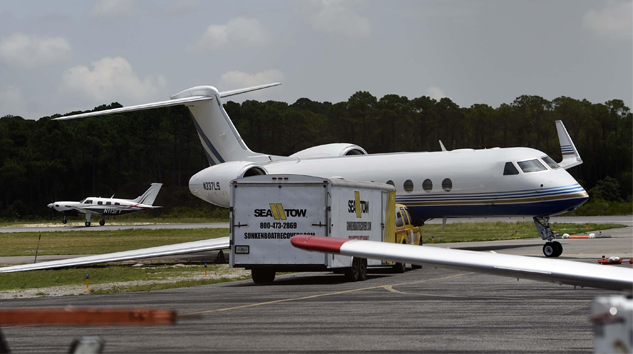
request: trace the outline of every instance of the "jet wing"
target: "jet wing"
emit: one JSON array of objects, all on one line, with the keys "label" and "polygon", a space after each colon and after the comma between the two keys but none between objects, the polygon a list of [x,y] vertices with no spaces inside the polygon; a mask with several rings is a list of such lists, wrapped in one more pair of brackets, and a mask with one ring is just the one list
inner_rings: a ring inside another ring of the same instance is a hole
[{"label": "jet wing", "polygon": [[373,241],[353,240],[319,236],[298,235],[291,239],[293,246],[306,250],[334,254],[391,261],[404,263],[436,265],[454,269],[478,272],[511,277],[578,286],[615,290],[633,291],[633,268],[609,267],[601,265],[554,259],[535,258],[531,257],[450,249],[433,247],[386,243]]},{"label": "jet wing", "polygon": [[184,254],[206,251],[225,249],[229,249],[229,236],[219,238],[196,241],[170,245],[127,251],[98,255],[46,262],[5,267],[0,267],[0,273],[4,273],[35,270],[49,269],[93,264],[154,257]]}]

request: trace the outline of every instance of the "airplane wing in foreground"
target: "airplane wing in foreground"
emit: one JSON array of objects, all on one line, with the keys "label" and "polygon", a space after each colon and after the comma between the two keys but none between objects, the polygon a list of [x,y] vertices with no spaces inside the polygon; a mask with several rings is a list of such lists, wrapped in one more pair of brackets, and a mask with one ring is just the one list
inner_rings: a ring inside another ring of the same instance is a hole
[{"label": "airplane wing in foreground", "polygon": [[431,247],[387,243],[371,241],[342,239],[338,238],[318,236],[298,235],[291,239],[293,246],[306,250],[334,254],[391,261],[404,263],[436,265],[454,269],[472,271],[510,277],[536,280],[546,282],[614,290],[633,291],[633,269],[629,268],[607,266],[555,259],[537,258],[522,256]]},{"label": "airplane wing in foreground", "polygon": [[0,273],[4,273],[35,270],[59,268],[101,263],[121,261],[135,259],[139,259],[183,254],[224,249],[229,249],[229,236],[219,238],[203,240],[170,245],[127,251],[97,255],[61,260],[5,267],[0,267]]}]

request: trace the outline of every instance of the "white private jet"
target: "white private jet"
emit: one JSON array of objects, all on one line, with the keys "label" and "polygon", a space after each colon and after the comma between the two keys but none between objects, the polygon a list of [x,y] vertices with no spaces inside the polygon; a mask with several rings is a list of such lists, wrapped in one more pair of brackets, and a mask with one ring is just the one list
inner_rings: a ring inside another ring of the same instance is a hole
[{"label": "white private jet", "polygon": [[80,214],[85,214],[86,218],[85,227],[91,226],[91,217],[93,213],[102,217],[99,223],[101,226],[105,225],[105,216],[115,216],[128,214],[151,209],[162,208],[159,206],[152,206],[162,186],[162,183],[152,183],[149,189],[134,200],[114,198],[114,194],[111,198],[89,197],[78,202],[70,201],[59,201],[48,204],[48,207],[64,214],[62,223],[67,224],[67,216],[76,216]]},{"label": "white private jet", "polygon": [[[398,203],[407,205],[411,214],[420,223],[431,218],[504,216],[528,216],[533,218],[542,238],[547,241],[543,249],[547,257],[558,257],[562,252],[562,246],[555,240],[549,225],[549,216],[574,210],[588,200],[588,194],[565,170],[583,163],[562,122],[556,121],[563,159],[557,164],[543,152],[529,148],[496,148],[479,150],[465,149],[450,151],[409,153],[369,154],[361,147],[350,143],[329,144],[313,147],[288,156],[277,156],[254,152],[247,147],[222,106],[222,98],[279,85],[274,83],[242,89],[222,92],[211,86],[198,86],[183,91],[165,101],[55,118],[62,120],[114,114],[169,106],[184,105],[188,108],[210,165],[190,178],[189,187],[193,194],[206,201],[222,207],[229,207],[229,185],[232,180],[255,175],[276,174],[299,174],[319,176],[327,178],[339,177],[363,181],[388,182],[396,187]],[[229,237],[213,239],[72,259],[0,268],[0,272],[10,272],[63,267],[197,252],[230,248]],[[517,278],[527,274],[517,270]],[[516,265],[507,263],[508,270]]]},{"label": "white private jet", "polygon": [[447,151],[431,152],[369,154],[360,146],[349,143],[326,144],[309,148],[288,156],[277,156],[250,151],[222,106],[222,98],[279,85],[273,83],[244,89],[222,92],[211,86],[199,86],[182,91],[165,101],[61,117],[55,120],[62,120],[105,115],[185,104],[191,114],[210,166],[191,177],[189,186],[192,193],[205,201],[223,207],[229,207],[229,182],[235,179],[255,175],[278,174],[296,174],[318,176],[326,178],[340,177],[351,180],[385,182],[396,186],[398,203],[405,204],[418,225],[431,218],[473,217],[514,216],[533,217],[541,238],[546,241],[542,252],[548,257],[559,257],[563,251],[562,245],[557,241],[549,225],[549,216],[575,210],[588,200],[588,194],[566,170],[583,163],[562,122],[556,122],[563,158],[558,164],[543,152],[529,148],[462,149]]}]

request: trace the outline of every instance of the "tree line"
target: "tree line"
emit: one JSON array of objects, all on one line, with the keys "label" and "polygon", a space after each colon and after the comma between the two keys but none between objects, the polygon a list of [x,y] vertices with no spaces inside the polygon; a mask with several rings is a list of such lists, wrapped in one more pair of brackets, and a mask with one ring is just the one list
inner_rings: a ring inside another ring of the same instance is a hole
[{"label": "tree line", "polygon": [[[631,111],[620,99],[597,103],[562,96],[551,101],[541,97],[524,95],[496,108],[481,103],[462,108],[448,98],[436,100],[426,96],[412,99],[396,95],[386,95],[379,99],[368,92],[358,91],[343,103],[317,102],[303,97],[292,104],[274,101],[261,102],[249,100],[242,103],[226,102],[225,108],[247,145],[254,151],[278,155],[287,155],[312,146],[335,142],[356,143],[371,153],[406,151],[440,151],[438,140],[442,140],[447,149],[527,146],[543,151],[559,162],[561,155],[554,120],[563,120],[584,162],[570,171],[586,189],[609,185],[611,191],[600,193],[598,197],[630,201],[633,189],[632,162],[633,148]],[[166,206],[160,213],[169,213],[185,206],[212,212],[214,208],[192,196],[187,188],[189,177],[209,165],[186,107],[177,106],[117,115],[65,121],[52,121],[57,115],[31,120],[9,115],[0,118],[0,218],[11,219],[51,215],[45,204],[59,200],[79,200],[87,196],[111,196],[133,198],[145,191],[153,181],[165,183],[156,204]],[[120,107],[118,102],[94,108],[98,110]]]}]

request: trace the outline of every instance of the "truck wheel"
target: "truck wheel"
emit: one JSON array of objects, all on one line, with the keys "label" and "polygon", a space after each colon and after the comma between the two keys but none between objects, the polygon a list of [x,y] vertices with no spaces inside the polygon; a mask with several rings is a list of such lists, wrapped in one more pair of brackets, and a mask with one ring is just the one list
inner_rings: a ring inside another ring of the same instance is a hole
[{"label": "truck wheel", "polygon": [[412,269],[421,269],[424,267],[421,265],[412,264],[411,267],[412,265]]},{"label": "truck wheel", "polygon": [[351,267],[347,268],[345,272],[345,275],[348,281],[353,282],[355,282],[359,280],[360,276],[360,265],[357,258],[353,258],[352,261]]},{"label": "truck wheel", "polygon": [[423,244],[423,239],[421,235],[420,236],[419,241],[419,245],[422,246]]},{"label": "truck wheel", "polygon": [[274,270],[266,269],[252,269],[251,271],[253,283],[260,284],[270,283],[274,281],[276,273]]},{"label": "truck wheel", "polygon": [[362,281],[366,280],[367,278],[367,259],[361,258],[363,259],[358,259],[359,263],[359,280]]},{"label": "truck wheel", "polygon": [[402,263],[395,263],[397,264],[393,265],[393,269],[394,273],[403,273],[405,272],[406,264]]}]

